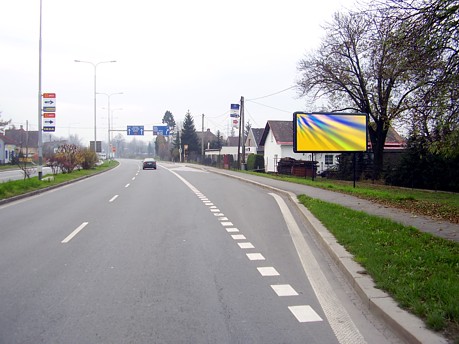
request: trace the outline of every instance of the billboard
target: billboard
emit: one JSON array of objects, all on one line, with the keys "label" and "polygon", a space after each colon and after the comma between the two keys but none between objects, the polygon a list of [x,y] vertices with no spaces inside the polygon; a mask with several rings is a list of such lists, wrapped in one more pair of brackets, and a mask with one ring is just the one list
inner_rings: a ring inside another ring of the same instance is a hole
[{"label": "billboard", "polygon": [[294,125],[293,126],[294,135],[293,142],[293,150],[300,153],[305,152],[363,152],[367,150],[367,126],[368,116],[364,114],[336,113],[311,113],[295,112],[293,116]]}]

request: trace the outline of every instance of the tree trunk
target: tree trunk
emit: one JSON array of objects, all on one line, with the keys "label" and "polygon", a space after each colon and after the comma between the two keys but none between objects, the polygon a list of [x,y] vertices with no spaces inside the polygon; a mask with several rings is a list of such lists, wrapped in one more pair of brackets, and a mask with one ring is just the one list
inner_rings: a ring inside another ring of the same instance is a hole
[{"label": "tree trunk", "polygon": [[383,169],[383,165],[384,147],[389,126],[390,125],[378,120],[373,127],[371,124],[369,127],[369,133],[373,154],[373,180],[377,180],[380,179]]}]

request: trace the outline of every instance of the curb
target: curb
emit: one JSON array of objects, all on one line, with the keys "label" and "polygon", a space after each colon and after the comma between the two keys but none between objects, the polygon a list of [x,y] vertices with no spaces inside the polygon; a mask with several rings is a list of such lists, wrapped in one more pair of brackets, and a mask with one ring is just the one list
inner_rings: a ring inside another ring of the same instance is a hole
[{"label": "curb", "polygon": [[323,248],[329,255],[354,289],[361,300],[371,312],[377,316],[397,334],[400,338],[408,343],[429,344],[447,344],[448,342],[444,337],[426,328],[424,322],[419,318],[400,308],[392,297],[388,294],[381,290],[376,288],[372,278],[365,273],[365,269],[353,260],[353,256],[341,245],[337,242],[335,238],[309,210],[300,203],[294,193],[264,184],[238,176],[219,171],[205,169],[208,171],[236,179],[262,187],[288,196],[290,200],[300,212],[305,220],[309,223],[314,230],[313,234]]}]

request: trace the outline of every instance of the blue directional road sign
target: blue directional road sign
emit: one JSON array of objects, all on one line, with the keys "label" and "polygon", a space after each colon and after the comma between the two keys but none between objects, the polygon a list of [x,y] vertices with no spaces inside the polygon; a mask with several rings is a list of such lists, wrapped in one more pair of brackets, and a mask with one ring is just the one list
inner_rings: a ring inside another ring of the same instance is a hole
[{"label": "blue directional road sign", "polygon": [[169,136],[169,127],[167,126],[153,126],[153,135],[158,135]]},{"label": "blue directional road sign", "polygon": [[144,135],[144,126],[127,126],[127,135]]}]

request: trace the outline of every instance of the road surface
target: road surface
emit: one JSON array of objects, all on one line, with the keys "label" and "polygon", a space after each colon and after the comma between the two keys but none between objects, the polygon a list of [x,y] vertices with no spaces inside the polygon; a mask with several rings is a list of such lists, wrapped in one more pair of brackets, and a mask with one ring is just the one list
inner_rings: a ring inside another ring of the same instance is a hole
[{"label": "road surface", "polygon": [[0,343],[295,343],[398,343],[397,339],[382,325],[360,306],[357,298],[327,257],[314,243],[301,219],[284,198],[267,190],[223,176],[179,165],[159,163],[158,170],[141,170],[141,161],[122,160],[120,166],[110,171],[76,183],[0,207]]}]

